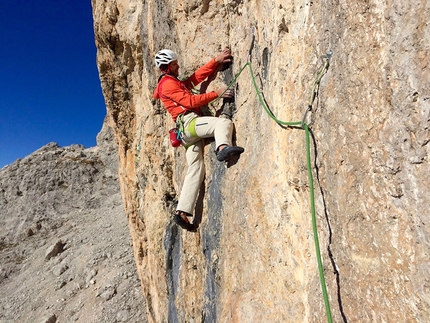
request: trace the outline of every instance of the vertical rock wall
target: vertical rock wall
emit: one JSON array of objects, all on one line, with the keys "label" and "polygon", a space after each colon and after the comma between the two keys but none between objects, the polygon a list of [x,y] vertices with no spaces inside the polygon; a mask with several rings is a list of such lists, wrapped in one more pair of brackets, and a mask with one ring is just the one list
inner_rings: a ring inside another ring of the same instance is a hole
[{"label": "vertical rock wall", "polygon": [[427,20],[430,9],[429,2],[399,1],[258,1],[92,0],[101,82],[119,153],[121,187],[134,244],[135,257],[151,322],[325,322],[326,318],[317,266],[311,220],[304,131],[298,128],[283,128],[270,119],[259,103],[247,68],[241,75],[235,87],[237,111],[234,115],[237,143],[247,149],[238,161],[227,166],[215,161],[212,142],[206,145],[206,177],[196,214],[201,223],[196,233],[182,231],[172,224],[171,215],[182,184],[186,165],[183,149],[172,149],[166,136],[173,123],[160,104],[151,98],[159,73],[153,63],[154,54],[164,47],[178,52],[182,75],[186,76],[226,46],[230,46],[235,57],[233,70],[219,74],[218,82],[227,81],[250,59],[256,75],[256,81],[273,113],[283,121],[301,121],[307,106],[315,77],[322,63],[321,57],[329,50],[334,51],[328,72],[323,77],[313,108],[307,119],[312,131],[317,220],[324,270],[334,322],[425,322],[430,319],[429,268],[429,166],[428,162],[430,105],[429,67],[430,29]]}]

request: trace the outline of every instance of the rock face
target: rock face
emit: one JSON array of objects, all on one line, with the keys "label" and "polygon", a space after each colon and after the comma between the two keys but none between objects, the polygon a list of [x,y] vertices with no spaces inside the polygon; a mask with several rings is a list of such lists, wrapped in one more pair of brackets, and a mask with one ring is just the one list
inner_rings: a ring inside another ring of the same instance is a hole
[{"label": "rock face", "polygon": [[79,144],[63,148],[54,143],[48,144],[27,157],[0,170],[0,322],[145,322],[145,306],[133,257],[133,252],[119,187],[117,172],[118,162],[111,129],[105,125],[97,138],[98,146],[86,149]]},{"label": "rock face", "polygon": [[183,181],[185,165],[184,150],[170,147],[166,132],[174,125],[160,104],[151,98],[159,73],[153,63],[154,54],[164,47],[178,52],[182,75],[188,75],[228,45],[235,57],[232,69],[219,74],[217,82],[227,82],[250,60],[256,75],[256,82],[272,112],[282,121],[301,121],[310,99],[313,84],[328,49],[334,51],[328,71],[322,78],[313,107],[306,120],[312,131],[312,169],[315,180],[316,215],[326,284],[334,322],[426,322],[430,320],[429,251],[430,168],[428,163],[430,106],[429,61],[430,47],[429,2],[394,1],[338,2],[256,1],[92,0],[100,78],[119,155],[119,177],[134,246],[134,252],[150,322],[323,322],[327,320],[318,271],[310,210],[310,186],[306,169],[305,134],[301,127],[280,127],[262,110],[247,67],[236,82],[236,111],[233,117],[237,143],[245,148],[245,153],[232,165],[223,165],[215,161],[212,142],[206,146],[206,177],[196,214],[202,221],[196,233],[184,232],[172,223],[171,214]]}]

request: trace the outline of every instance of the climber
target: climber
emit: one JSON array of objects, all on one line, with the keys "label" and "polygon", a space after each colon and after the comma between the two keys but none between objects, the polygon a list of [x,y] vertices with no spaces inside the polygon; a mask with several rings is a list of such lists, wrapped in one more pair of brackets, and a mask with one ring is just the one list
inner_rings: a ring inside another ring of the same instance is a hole
[{"label": "climber", "polygon": [[179,80],[179,66],[176,55],[173,51],[166,49],[159,51],[155,56],[155,63],[162,73],[158,81],[153,97],[161,100],[164,106],[178,127],[182,128],[181,143],[186,149],[186,157],[188,168],[176,210],[173,216],[176,223],[183,228],[191,231],[195,228],[187,218],[193,216],[194,210],[201,184],[203,180],[205,171],[203,158],[204,142],[202,138],[214,137],[216,145],[216,157],[218,161],[225,161],[233,155],[239,155],[245,150],[241,147],[232,145],[233,124],[229,119],[207,116],[201,116],[201,107],[205,105],[219,97],[232,99],[233,92],[223,87],[209,93],[193,94],[191,90],[210,76],[214,75],[222,65],[232,63],[232,57],[230,49],[226,48],[202,67],[197,70],[189,77],[183,80]]}]

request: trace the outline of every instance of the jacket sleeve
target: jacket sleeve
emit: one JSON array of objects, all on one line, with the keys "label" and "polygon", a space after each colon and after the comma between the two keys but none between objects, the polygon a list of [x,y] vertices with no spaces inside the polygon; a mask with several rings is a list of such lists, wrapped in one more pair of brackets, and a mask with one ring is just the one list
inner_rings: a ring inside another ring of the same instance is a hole
[{"label": "jacket sleeve", "polygon": [[218,65],[219,64],[215,62],[215,59],[211,59],[209,62],[197,70],[188,78],[184,81],[188,88],[192,88],[194,84],[194,86],[199,84],[205,80],[205,79],[216,71]]},{"label": "jacket sleeve", "polygon": [[189,92],[180,86],[179,82],[172,80],[166,80],[163,85],[162,92],[164,96],[175,102],[179,105],[183,106],[185,108],[197,108],[202,106],[216,99],[218,96],[214,91],[198,95],[194,95]]}]

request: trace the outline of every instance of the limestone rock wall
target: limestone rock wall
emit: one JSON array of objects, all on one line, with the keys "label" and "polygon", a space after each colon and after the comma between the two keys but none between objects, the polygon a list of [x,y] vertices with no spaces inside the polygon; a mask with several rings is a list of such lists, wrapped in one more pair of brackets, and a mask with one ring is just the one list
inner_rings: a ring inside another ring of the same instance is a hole
[{"label": "limestone rock wall", "polygon": [[299,128],[283,128],[270,119],[259,103],[247,68],[235,84],[237,110],[234,116],[237,143],[247,150],[237,162],[227,166],[215,161],[212,142],[206,146],[206,177],[196,213],[201,223],[196,233],[183,232],[172,223],[171,214],[183,181],[185,165],[184,150],[170,147],[167,134],[172,122],[159,103],[151,98],[159,73],[153,63],[154,54],[164,47],[178,52],[182,75],[186,76],[226,46],[230,47],[235,57],[233,68],[219,75],[217,83],[229,81],[249,59],[256,74],[256,81],[273,113],[282,121],[301,121],[308,104],[314,80],[327,50],[334,51],[328,71],[322,79],[312,111],[307,117],[312,133],[317,220],[324,271],[334,322],[425,322],[430,319],[429,268],[429,166],[428,162],[430,105],[429,67],[430,29],[427,21],[430,11],[429,2],[399,1],[257,1],[93,0],[94,25],[101,82],[119,153],[119,173],[123,197],[133,240],[135,257],[146,301],[149,320],[155,322],[322,322],[326,319],[317,266],[311,220],[304,131]]}]

